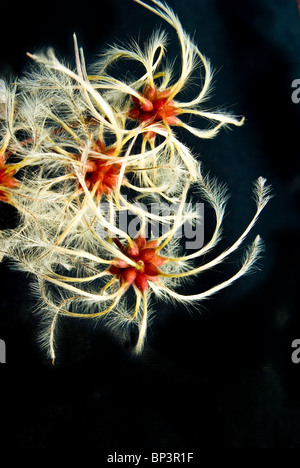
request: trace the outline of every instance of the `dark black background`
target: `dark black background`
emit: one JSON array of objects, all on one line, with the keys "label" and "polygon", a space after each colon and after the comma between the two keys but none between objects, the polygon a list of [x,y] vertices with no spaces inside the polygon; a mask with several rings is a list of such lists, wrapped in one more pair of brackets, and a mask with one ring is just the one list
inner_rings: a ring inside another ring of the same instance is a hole
[{"label": "dark black background", "polygon": [[[261,270],[243,279],[193,311],[160,303],[150,329],[144,354],[138,358],[132,357],[128,340],[116,340],[100,328],[75,321],[61,322],[56,365],[52,366],[36,344],[38,322],[31,312],[33,305],[28,289],[29,277],[12,271],[6,262],[1,265],[0,338],[6,341],[7,363],[0,365],[0,399],[1,443],[8,448],[97,447],[99,464],[104,463],[109,453],[192,452],[199,458],[202,448],[300,448],[300,364],[293,364],[291,342],[300,337],[299,285],[300,183],[300,105],[292,102],[292,81],[300,77],[300,25],[296,0],[185,0],[170,0],[169,4],[177,13],[184,27],[193,37],[204,54],[210,58],[216,72],[211,105],[222,106],[246,117],[245,126],[222,131],[214,140],[201,141],[184,133],[183,138],[203,162],[203,169],[226,183],[231,194],[225,224],[223,247],[229,245],[244,229],[254,211],[250,185],[260,175],[266,177],[273,188],[274,196],[249,237],[250,242],[258,232],[264,238],[266,248],[260,264]],[[143,43],[157,25],[162,24],[161,20],[130,0],[99,1],[95,2],[67,2],[21,3],[14,12],[9,4],[2,17],[7,19],[1,27],[1,72],[9,76],[20,75],[30,64],[25,52],[34,52],[43,47],[54,46],[59,56],[73,63],[73,31],[84,48],[87,64],[109,43],[137,38]],[[239,256],[235,256],[216,271],[198,279],[197,291],[228,276],[236,270]],[[14,223],[11,211],[1,205],[2,226]],[[175,35],[169,26],[163,25],[170,33],[169,53],[174,55],[178,49]],[[192,85],[184,97],[194,96]]]}]

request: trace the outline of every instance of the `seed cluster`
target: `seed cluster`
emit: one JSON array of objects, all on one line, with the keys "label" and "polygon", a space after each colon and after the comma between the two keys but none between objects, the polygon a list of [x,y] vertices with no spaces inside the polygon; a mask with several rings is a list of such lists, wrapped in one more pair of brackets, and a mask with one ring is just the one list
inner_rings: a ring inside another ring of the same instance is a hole
[{"label": "seed cluster", "polygon": [[[245,120],[224,112],[212,111],[204,107],[213,81],[210,63],[186,34],[173,10],[158,0],[149,0],[149,4],[134,0],[175,28],[180,46],[180,66],[175,80],[172,68],[165,62],[166,34],[160,30],[155,32],[143,49],[135,42],[126,47],[112,45],[99,60],[87,68],[83,52],[74,36],[76,70],[58,59],[51,48],[46,54],[28,54],[33,64],[28,72],[12,84],[0,81],[1,128],[0,171],[0,201],[12,205],[18,217],[18,226],[0,232],[0,257],[12,259],[17,268],[31,274],[34,294],[42,317],[40,340],[54,362],[56,351],[55,340],[58,320],[73,318],[102,319],[112,329],[122,331],[125,325],[137,327],[135,350],[140,353],[144,346],[149,315],[155,312],[155,299],[179,301],[187,306],[217,293],[250,271],[257,260],[263,246],[258,235],[246,249],[241,264],[233,276],[205,291],[199,291],[197,281],[194,294],[185,294],[180,282],[218,265],[239,248],[270,198],[265,179],[259,177],[254,184],[255,210],[252,218],[237,240],[227,242],[223,252],[214,257],[209,256],[220,239],[227,197],[224,185],[205,175],[200,161],[178,135],[178,127],[202,139],[215,137],[222,128],[229,125],[240,126]],[[204,202],[215,220],[215,229],[207,242],[193,250],[186,249],[184,237],[178,239],[178,231],[187,224],[196,228],[200,221],[196,206],[199,201]],[[143,75],[132,78],[113,76],[110,66],[123,59],[132,61],[144,67]],[[201,72],[199,93],[191,100],[183,103],[180,97],[192,77]],[[185,114],[210,122],[207,128],[198,128],[186,123]],[[134,222],[135,233],[119,224],[123,215],[130,215]],[[162,202],[173,208],[168,211],[153,212],[149,207]],[[162,229],[158,234],[153,234],[157,226]]]}]

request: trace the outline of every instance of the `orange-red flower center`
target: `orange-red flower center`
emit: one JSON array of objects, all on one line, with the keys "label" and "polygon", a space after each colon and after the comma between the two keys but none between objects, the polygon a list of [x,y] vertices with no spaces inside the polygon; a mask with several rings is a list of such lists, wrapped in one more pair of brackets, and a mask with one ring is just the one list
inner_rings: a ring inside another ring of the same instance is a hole
[{"label": "orange-red flower center", "polygon": [[8,188],[13,188],[18,186],[19,185],[19,181],[13,177],[16,173],[16,169],[15,169],[10,165],[9,164],[5,165],[3,158],[4,157],[0,157],[0,200],[6,202],[10,201],[9,200],[9,196],[6,190]]},{"label": "orange-red flower center", "polygon": [[146,241],[145,237],[139,235],[134,241],[132,245],[123,246],[119,240],[115,239],[115,243],[119,246],[120,249],[127,257],[135,262],[137,266],[132,266],[122,259],[116,259],[113,264],[109,269],[109,272],[117,277],[121,284],[125,284],[128,287],[133,284],[143,293],[147,291],[148,281],[156,282],[161,273],[158,267],[162,265],[166,262],[166,259],[157,254],[157,241]]},{"label": "orange-red flower center", "polygon": [[[97,186],[95,194],[97,198],[100,198],[103,194],[107,194],[116,187],[118,180],[121,168],[121,164],[113,162],[104,158],[99,158],[90,156],[85,165],[85,182],[88,189],[89,189],[91,192],[97,183]],[[93,150],[101,154],[109,156],[114,156],[114,148],[105,148],[105,144],[98,140]]]},{"label": "orange-red flower center", "polygon": [[141,96],[142,100],[135,96],[132,96],[133,105],[128,114],[131,119],[137,120],[141,123],[147,122],[154,123],[162,121],[170,125],[177,125],[178,123],[177,115],[179,114],[179,110],[175,103],[170,98],[171,89],[167,89],[163,91],[158,91],[154,86],[146,85]]}]

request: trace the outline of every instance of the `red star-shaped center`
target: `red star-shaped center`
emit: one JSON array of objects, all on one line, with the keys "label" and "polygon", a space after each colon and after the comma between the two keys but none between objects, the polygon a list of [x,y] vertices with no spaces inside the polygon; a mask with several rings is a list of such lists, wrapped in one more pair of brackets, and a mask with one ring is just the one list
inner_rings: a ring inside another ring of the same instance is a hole
[{"label": "red star-shaped center", "polygon": [[179,114],[179,109],[171,98],[170,100],[171,89],[167,89],[159,92],[154,86],[146,85],[141,95],[141,99],[135,96],[132,96],[133,106],[129,111],[128,115],[131,119],[138,120],[140,123],[149,122],[153,123],[161,121],[166,123],[169,125],[177,125],[178,123],[177,115]]},{"label": "red star-shaped center", "polygon": [[[106,195],[117,186],[119,176],[121,168],[121,164],[111,162],[107,159],[94,157],[90,157],[85,165],[86,174],[85,175],[85,182],[88,189],[89,189],[91,192],[97,183],[97,188],[95,194],[97,198],[101,198],[104,193]],[[110,148],[106,149],[104,143],[98,141],[93,149],[101,154],[109,156],[114,156],[114,149]]]},{"label": "red star-shaped center", "polygon": [[16,173],[16,169],[12,167],[12,165],[7,164],[6,166],[3,159],[3,157],[0,157],[0,200],[5,202],[9,202],[9,196],[6,190],[5,189],[9,188],[13,188],[19,186],[19,181],[13,177]]},{"label": "red star-shaped center", "polygon": [[156,282],[161,273],[158,267],[162,265],[166,262],[166,259],[157,254],[157,241],[146,241],[145,237],[139,236],[134,240],[132,245],[123,246],[119,240],[115,239],[115,242],[123,253],[137,264],[137,267],[132,266],[122,259],[116,259],[108,271],[119,279],[120,283],[129,286],[133,284],[143,293],[147,291],[148,281]]}]

